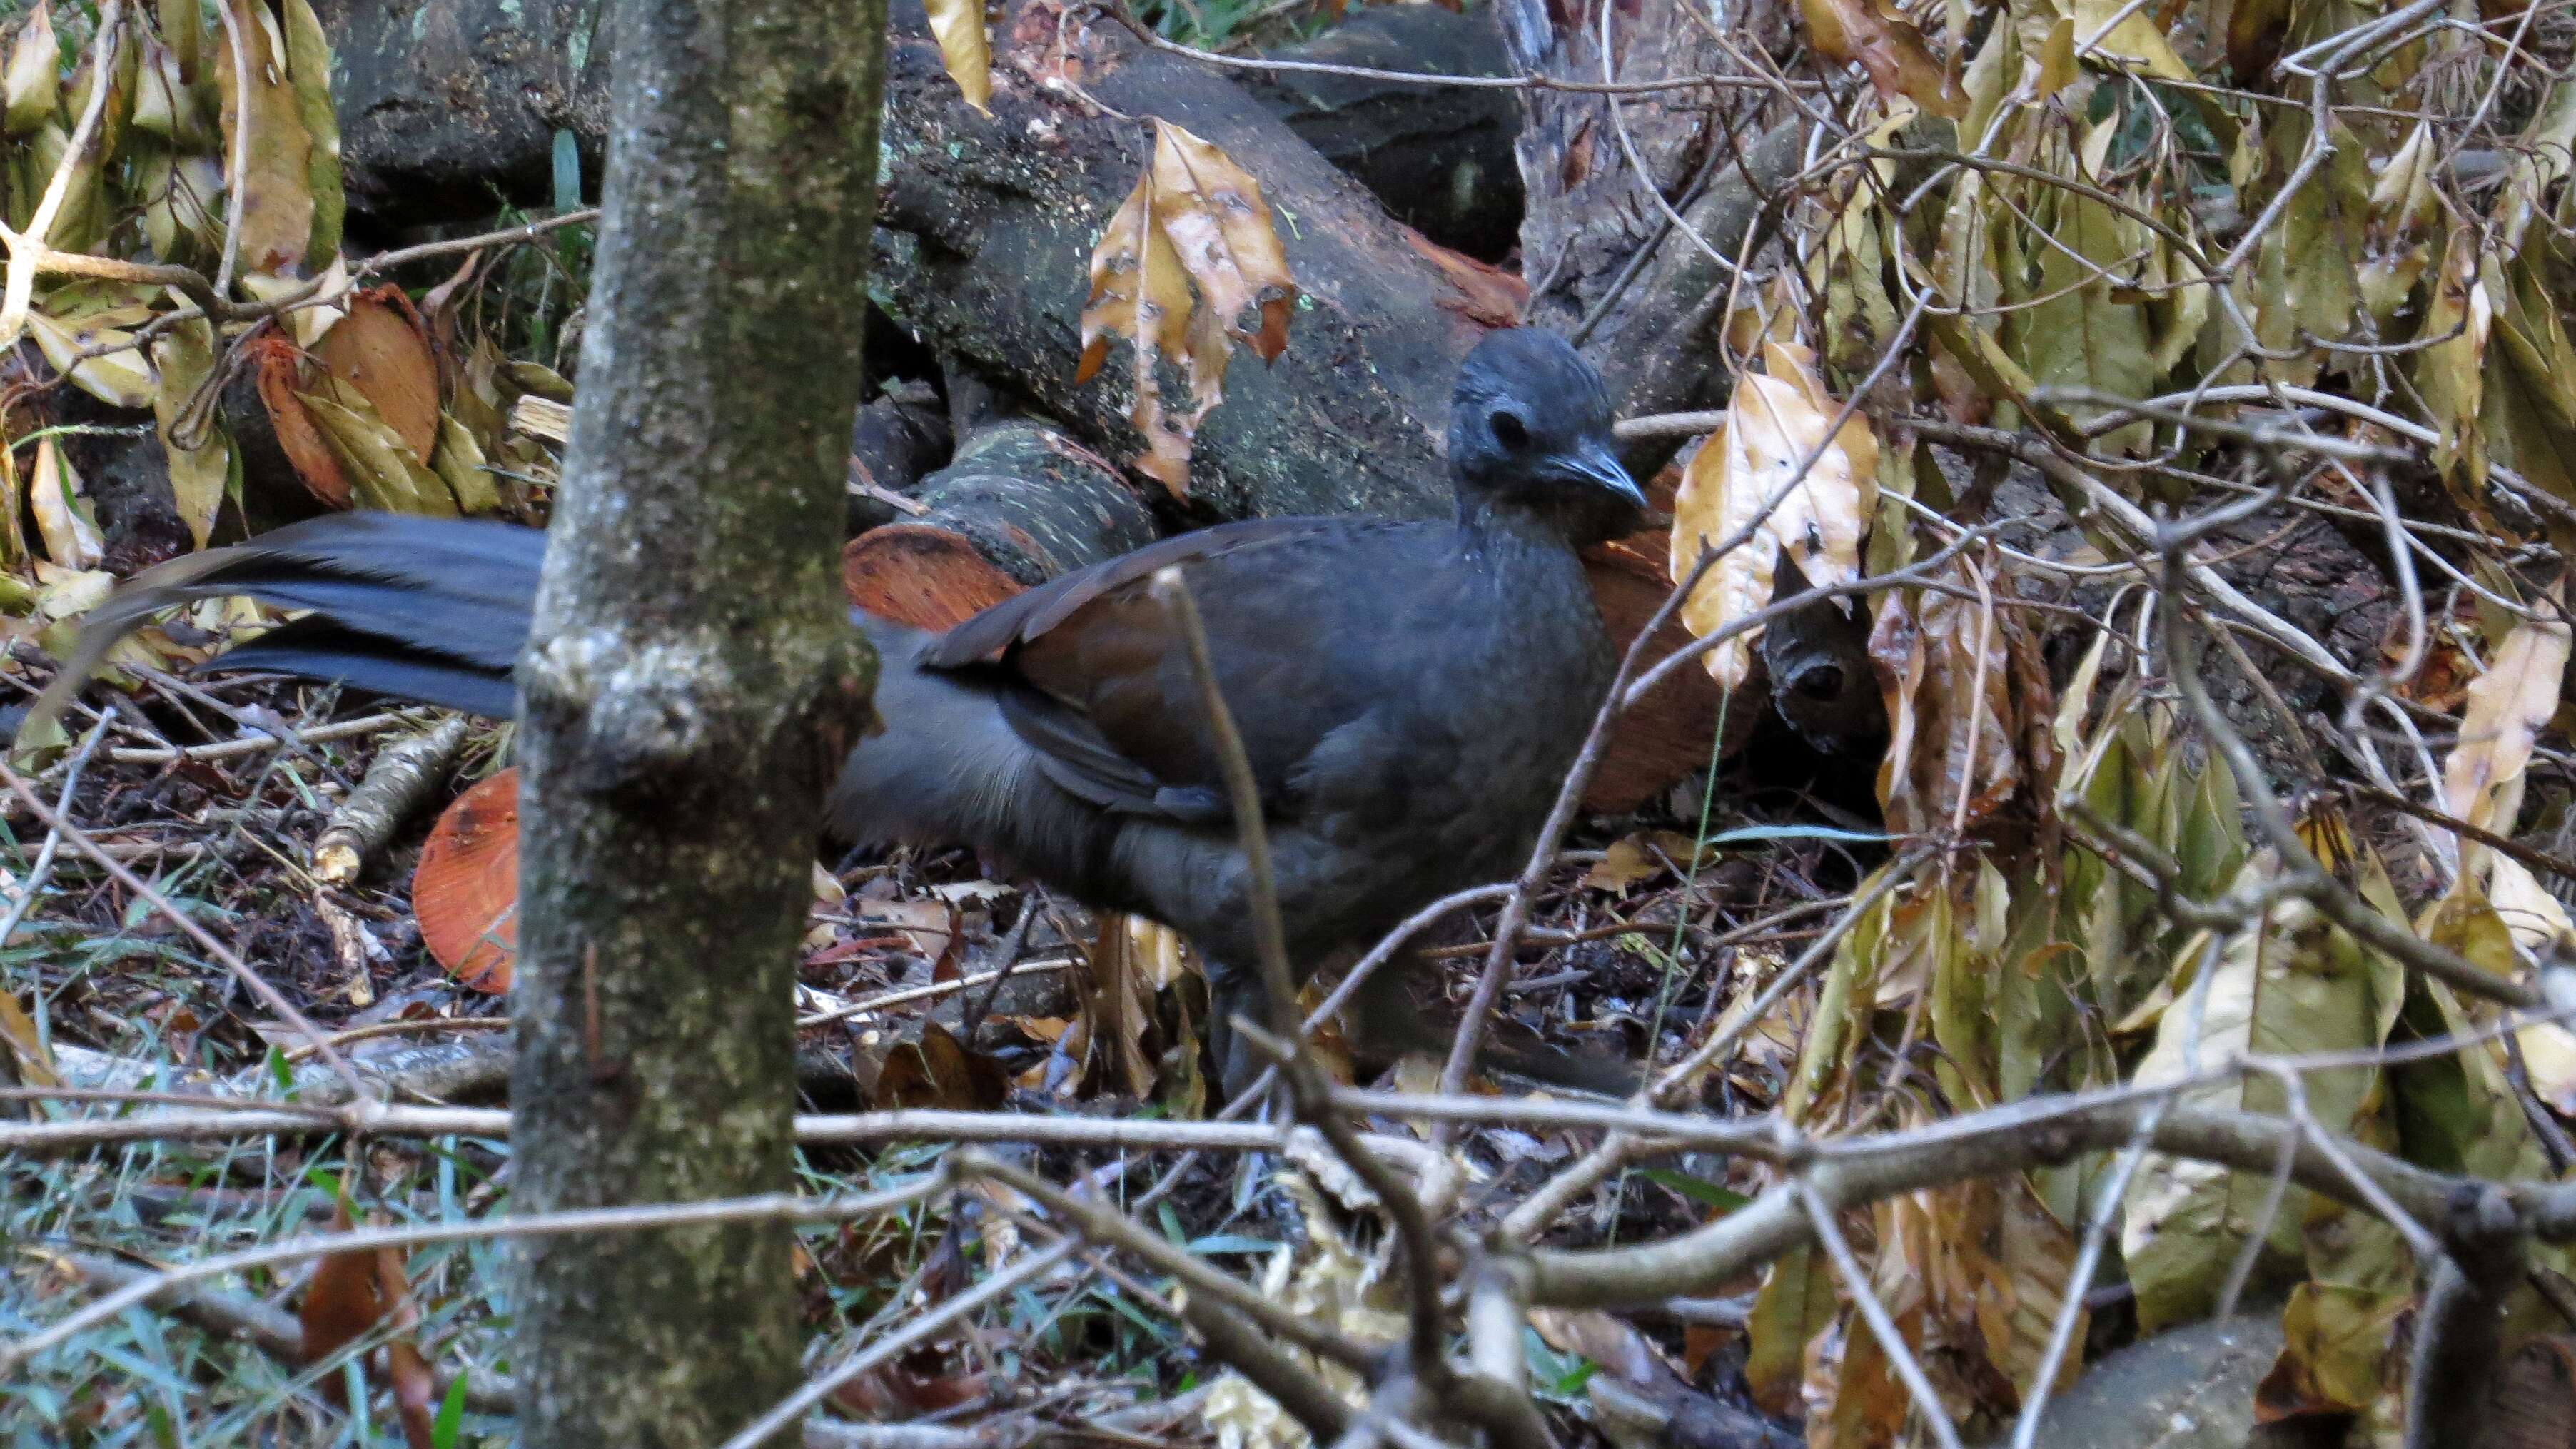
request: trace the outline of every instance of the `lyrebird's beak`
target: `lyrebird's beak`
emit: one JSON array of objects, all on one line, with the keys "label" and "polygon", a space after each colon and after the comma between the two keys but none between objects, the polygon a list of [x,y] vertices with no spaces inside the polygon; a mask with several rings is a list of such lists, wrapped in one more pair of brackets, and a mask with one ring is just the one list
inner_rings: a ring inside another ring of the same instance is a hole
[{"label": "lyrebird's beak", "polygon": [[1599,487],[1640,510],[1649,510],[1649,502],[1605,441],[1587,440],[1562,456],[1562,465],[1570,477]]}]

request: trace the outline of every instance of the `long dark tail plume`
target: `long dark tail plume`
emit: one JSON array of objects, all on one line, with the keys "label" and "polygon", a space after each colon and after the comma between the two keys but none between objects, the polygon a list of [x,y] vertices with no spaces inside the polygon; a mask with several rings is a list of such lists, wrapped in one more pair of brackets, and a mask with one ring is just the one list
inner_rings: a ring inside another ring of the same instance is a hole
[{"label": "long dark tail plume", "polygon": [[221,656],[208,668],[273,670],[324,680],[503,719],[515,713],[514,663],[528,636],[544,547],[543,531],[509,524],[367,512],[325,516],[272,531],[253,541],[173,560],[137,575],[88,616],[71,657],[31,711],[31,720],[51,718],[95,669],[114,644],[161,609],[203,598],[241,595],[281,609],[311,612]]}]

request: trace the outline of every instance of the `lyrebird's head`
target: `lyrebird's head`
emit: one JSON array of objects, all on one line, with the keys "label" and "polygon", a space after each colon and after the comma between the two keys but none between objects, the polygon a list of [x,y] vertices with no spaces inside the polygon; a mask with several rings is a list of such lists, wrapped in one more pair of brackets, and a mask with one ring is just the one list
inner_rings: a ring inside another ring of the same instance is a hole
[{"label": "lyrebird's head", "polygon": [[1527,509],[1558,522],[1577,543],[1613,536],[1635,529],[1647,500],[1617,458],[1612,431],[1613,404],[1601,375],[1559,336],[1539,329],[1517,328],[1494,332],[1481,341],[1460,366],[1448,431],[1448,452],[1463,510],[1496,503]]}]

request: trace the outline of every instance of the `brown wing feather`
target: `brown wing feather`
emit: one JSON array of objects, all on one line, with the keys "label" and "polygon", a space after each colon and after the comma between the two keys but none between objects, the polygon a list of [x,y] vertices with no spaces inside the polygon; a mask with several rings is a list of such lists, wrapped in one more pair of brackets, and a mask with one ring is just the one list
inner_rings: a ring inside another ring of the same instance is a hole
[{"label": "brown wing feather", "polygon": [[992,676],[1005,721],[1037,754],[1039,765],[1059,787],[1104,809],[1204,823],[1215,809],[1216,764],[1203,722],[1193,710],[1174,708],[1167,663],[1176,657],[1167,617],[1147,586],[1159,570],[1350,528],[1345,519],[1288,518],[1253,520],[1185,534],[1055,580],[979,613],[931,643],[920,657],[928,668]]},{"label": "brown wing feather", "polygon": [[982,611],[939,636],[922,655],[924,665],[945,670],[1001,662],[1013,648],[1043,636],[1097,598],[1146,580],[1163,567],[1194,562],[1218,554],[1258,546],[1335,526],[1345,520],[1299,517],[1248,520],[1178,535],[1047,582]]}]

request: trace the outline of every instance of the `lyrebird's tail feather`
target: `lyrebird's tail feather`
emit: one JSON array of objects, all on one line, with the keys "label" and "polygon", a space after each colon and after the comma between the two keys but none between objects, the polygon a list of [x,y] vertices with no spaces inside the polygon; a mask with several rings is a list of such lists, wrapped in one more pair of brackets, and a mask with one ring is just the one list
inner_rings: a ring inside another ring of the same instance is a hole
[{"label": "lyrebird's tail feather", "polygon": [[31,711],[31,720],[50,718],[97,667],[114,644],[161,609],[198,599],[238,595],[309,615],[222,655],[214,667],[276,669],[480,714],[507,718],[515,709],[511,669],[529,634],[544,547],[543,531],[510,524],[374,513],[328,515],[273,531],[251,542],[177,559],[139,574],[88,616],[70,658]]}]

